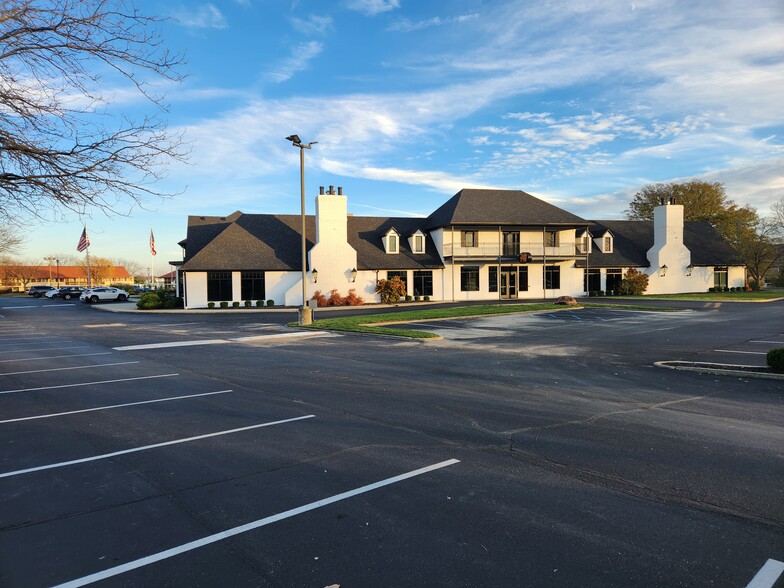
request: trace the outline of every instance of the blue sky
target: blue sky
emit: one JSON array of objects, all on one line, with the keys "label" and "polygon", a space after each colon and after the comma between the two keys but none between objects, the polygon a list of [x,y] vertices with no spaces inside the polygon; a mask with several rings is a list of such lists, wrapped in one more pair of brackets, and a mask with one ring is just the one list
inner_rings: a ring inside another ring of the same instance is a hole
[{"label": "blue sky", "polygon": [[[784,5],[781,0],[612,2],[605,0],[554,1],[500,0],[231,0],[158,2],[138,0],[144,11],[171,18],[162,29],[169,48],[187,54],[186,81],[167,90],[170,128],[184,131],[191,150],[188,164],[173,163],[159,189],[183,193],[168,200],[150,200],[124,216],[108,218],[101,213],[33,227],[23,256],[74,255],[83,220],[88,224],[94,256],[132,259],[149,266],[148,235],[152,225],[157,243],[156,274],[169,270],[167,261],[182,258],[177,242],[185,237],[187,214],[226,215],[238,210],[248,213],[299,213],[299,151],[284,139],[292,133],[319,144],[305,154],[308,213],[320,185],[343,186],[354,215],[403,216],[427,215],[462,187],[522,189],[586,218],[619,219],[634,193],[646,183],[696,178],[725,183],[730,198],[766,213],[771,203],[784,197]],[[147,105],[119,87],[114,109],[133,113]]]}]

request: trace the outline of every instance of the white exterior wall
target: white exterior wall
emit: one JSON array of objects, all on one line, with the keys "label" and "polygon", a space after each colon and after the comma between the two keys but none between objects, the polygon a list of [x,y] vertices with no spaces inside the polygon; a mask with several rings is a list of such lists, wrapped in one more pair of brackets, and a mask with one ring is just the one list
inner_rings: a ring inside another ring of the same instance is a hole
[{"label": "white exterior wall", "polygon": [[728,287],[742,287],[746,285],[746,272],[745,267],[739,266],[729,266],[728,269]]},{"label": "white exterior wall", "polygon": [[186,309],[193,308],[206,308],[207,304],[207,272],[186,272],[185,285],[187,289],[187,302]]},{"label": "white exterior wall", "polygon": [[328,297],[333,289],[337,290],[341,296],[347,296],[349,289],[356,287],[351,281],[351,271],[357,267],[357,252],[347,243],[347,199],[345,195],[321,194],[316,197],[316,242],[308,254],[310,268],[318,270],[318,282],[314,284],[311,278],[308,290],[310,297],[316,289]]}]

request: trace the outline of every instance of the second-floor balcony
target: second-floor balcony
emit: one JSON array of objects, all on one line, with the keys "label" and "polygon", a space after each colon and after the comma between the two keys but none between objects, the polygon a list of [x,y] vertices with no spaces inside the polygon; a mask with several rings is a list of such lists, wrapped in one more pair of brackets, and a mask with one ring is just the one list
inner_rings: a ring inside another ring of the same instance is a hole
[{"label": "second-floor balcony", "polygon": [[527,252],[534,256],[560,257],[569,256],[574,256],[576,252],[574,243],[545,247],[541,242],[531,243],[500,244],[496,242],[480,242],[475,246],[469,247],[448,243],[444,243],[444,257],[451,257],[516,257],[522,252]]}]

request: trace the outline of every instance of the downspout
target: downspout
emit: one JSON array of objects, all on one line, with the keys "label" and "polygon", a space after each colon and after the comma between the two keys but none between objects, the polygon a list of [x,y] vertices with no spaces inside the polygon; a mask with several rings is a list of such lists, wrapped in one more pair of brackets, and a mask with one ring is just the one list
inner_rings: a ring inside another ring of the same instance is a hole
[{"label": "downspout", "polygon": [[546,250],[545,231],[545,227],[543,225],[542,230],[543,259],[543,299],[547,300],[546,299]]},{"label": "downspout", "polygon": [[[497,292],[497,298],[500,302],[501,298],[500,284],[501,264],[501,258],[503,251],[503,244],[501,227],[499,224],[498,229],[499,247],[498,254],[499,252],[497,263],[497,282],[496,286]],[[510,285],[507,282],[507,291]]]},{"label": "downspout", "polygon": [[451,284],[451,289],[452,301],[455,302],[455,256],[454,249],[455,251],[454,230],[454,224],[451,228],[452,257]]}]

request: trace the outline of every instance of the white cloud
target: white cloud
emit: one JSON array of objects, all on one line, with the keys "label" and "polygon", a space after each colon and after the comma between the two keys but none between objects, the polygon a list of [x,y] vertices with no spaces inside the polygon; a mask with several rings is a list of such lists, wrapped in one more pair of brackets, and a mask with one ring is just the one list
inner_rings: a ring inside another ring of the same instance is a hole
[{"label": "white cloud", "polygon": [[333,19],[329,16],[320,16],[312,14],[305,19],[302,19],[297,17],[293,17],[289,20],[294,28],[301,33],[306,34],[323,34],[331,30],[333,26]]},{"label": "white cloud", "polygon": [[344,4],[348,9],[356,11],[369,16],[374,16],[381,13],[390,11],[399,8],[400,4],[399,0],[345,0]]},{"label": "white cloud", "polygon": [[411,32],[433,27],[456,23],[463,23],[480,17],[478,13],[466,14],[453,17],[446,17],[442,18],[438,16],[414,22],[406,18],[397,21],[391,24],[388,28],[389,31],[398,32]]},{"label": "white cloud", "polygon": [[175,9],[172,15],[175,21],[184,26],[190,28],[210,28],[223,29],[229,26],[224,16],[218,8],[213,3],[208,3],[197,6],[195,10],[189,7],[179,7]]},{"label": "white cloud", "polygon": [[265,78],[271,82],[280,83],[288,80],[298,72],[307,69],[311,61],[321,53],[323,49],[322,43],[315,41],[309,41],[297,45],[292,51],[291,56],[282,62],[275,69],[265,73]]}]

